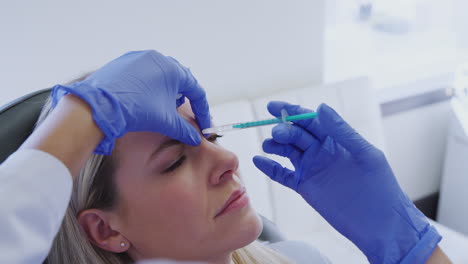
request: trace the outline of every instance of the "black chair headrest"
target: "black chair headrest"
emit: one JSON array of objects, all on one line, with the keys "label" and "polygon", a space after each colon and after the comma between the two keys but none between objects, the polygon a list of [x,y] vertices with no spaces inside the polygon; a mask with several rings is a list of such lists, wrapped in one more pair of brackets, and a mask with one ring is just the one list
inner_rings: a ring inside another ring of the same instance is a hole
[{"label": "black chair headrest", "polygon": [[49,88],[31,93],[1,107],[0,112],[0,164],[10,155],[17,150],[26,139],[32,132],[43,105],[50,94],[51,89]]}]

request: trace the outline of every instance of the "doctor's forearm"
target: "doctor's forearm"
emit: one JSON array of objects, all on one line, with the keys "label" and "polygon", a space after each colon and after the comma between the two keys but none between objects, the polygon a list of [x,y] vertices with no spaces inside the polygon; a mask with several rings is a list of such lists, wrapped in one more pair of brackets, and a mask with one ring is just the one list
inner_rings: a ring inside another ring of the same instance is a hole
[{"label": "doctor's forearm", "polygon": [[438,246],[426,262],[426,264],[450,264],[452,263],[448,257],[445,254]]},{"label": "doctor's forearm", "polygon": [[74,179],[77,175],[81,168],[85,163],[103,137],[102,132],[93,120],[91,109],[86,103],[77,97],[72,95],[65,95],[59,102],[53,111],[35,131],[30,136],[23,144],[20,148],[25,148],[36,149],[47,152],[62,161],[69,170]]}]

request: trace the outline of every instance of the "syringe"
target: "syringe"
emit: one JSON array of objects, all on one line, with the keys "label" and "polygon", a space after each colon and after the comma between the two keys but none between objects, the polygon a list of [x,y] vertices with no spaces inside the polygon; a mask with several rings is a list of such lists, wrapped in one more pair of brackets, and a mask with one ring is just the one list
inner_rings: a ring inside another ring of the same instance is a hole
[{"label": "syringe", "polygon": [[290,122],[300,120],[308,119],[317,117],[317,112],[313,112],[309,113],[302,114],[289,116],[284,116],[284,114],[282,118],[276,118],[247,122],[230,124],[203,129],[202,132],[203,134],[220,133],[248,128],[261,126],[268,125],[285,122]]}]

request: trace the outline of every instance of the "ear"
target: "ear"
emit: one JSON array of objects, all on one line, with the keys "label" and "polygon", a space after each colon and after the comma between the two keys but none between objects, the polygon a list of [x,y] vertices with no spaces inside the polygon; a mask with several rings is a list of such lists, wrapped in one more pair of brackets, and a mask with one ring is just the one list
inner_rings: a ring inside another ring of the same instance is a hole
[{"label": "ear", "polygon": [[130,246],[130,243],[120,232],[113,229],[109,222],[110,214],[101,210],[95,209],[89,209],[85,210],[78,215],[78,221],[81,226],[87,235],[89,240],[94,244],[99,247],[105,250],[116,253],[121,253],[127,251]]}]

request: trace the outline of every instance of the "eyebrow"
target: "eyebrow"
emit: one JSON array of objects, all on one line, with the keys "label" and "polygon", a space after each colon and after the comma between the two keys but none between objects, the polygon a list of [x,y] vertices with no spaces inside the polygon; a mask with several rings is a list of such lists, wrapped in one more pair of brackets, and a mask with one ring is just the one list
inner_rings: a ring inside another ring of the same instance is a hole
[{"label": "eyebrow", "polygon": [[147,163],[153,159],[161,152],[165,149],[172,146],[177,145],[182,145],[183,143],[177,140],[173,139],[169,139],[161,144],[158,148],[156,148],[154,152],[152,152],[147,161]]}]

